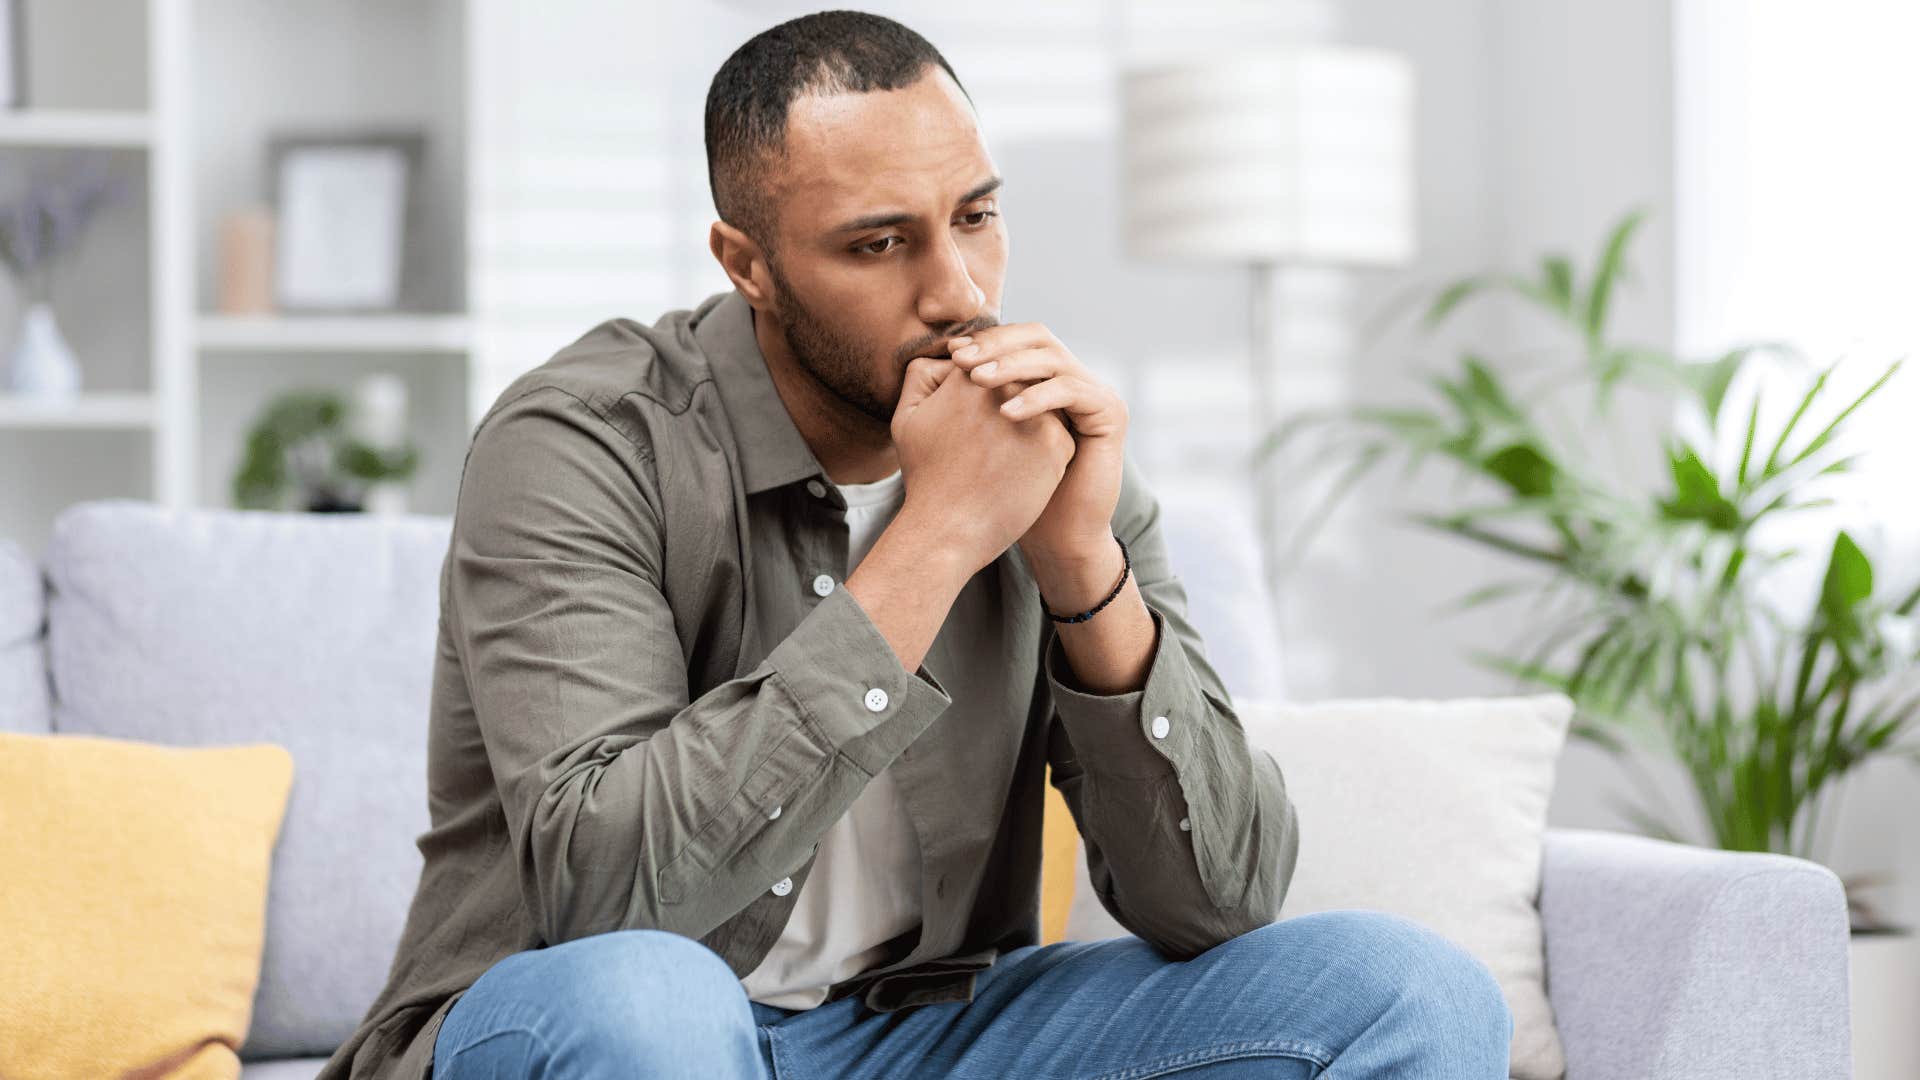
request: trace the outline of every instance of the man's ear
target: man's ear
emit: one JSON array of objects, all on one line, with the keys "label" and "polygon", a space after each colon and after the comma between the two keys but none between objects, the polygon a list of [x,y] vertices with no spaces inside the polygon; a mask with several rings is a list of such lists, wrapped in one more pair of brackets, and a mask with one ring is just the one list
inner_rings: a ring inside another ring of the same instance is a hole
[{"label": "man's ear", "polygon": [[731,281],[753,308],[762,311],[771,311],[773,286],[764,253],[758,243],[738,228],[722,220],[715,220],[710,227],[709,242],[711,252]]}]

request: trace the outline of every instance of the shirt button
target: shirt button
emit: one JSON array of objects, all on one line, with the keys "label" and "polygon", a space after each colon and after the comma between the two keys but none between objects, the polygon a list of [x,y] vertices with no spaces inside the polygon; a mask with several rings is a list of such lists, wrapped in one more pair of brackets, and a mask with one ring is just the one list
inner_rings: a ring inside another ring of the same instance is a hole
[{"label": "shirt button", "polygon": [[864,698],[864,704],[868,710],[876,713],[884,710],[887,706],[889,698],[885,690],[879,687],[874,687],[867,691]]},{"label": "shirt button", "polygon": [[818,479],[808,480],[806,487],[807,491],[812,495],[816,497],[824,497],[826,493],[826,488]]},{"label": "shirt button", "polygon": [[1151,722],[1151,733],[1154,739],[1165,739],[1170,732],[1170,722],[1167,716],[1161,715],[1153,718]]},{"label": "shirt button", "polygon": [[773,885],[771,890],[774,895],[783,897],[787,895],[791,892],[793,885],[790,877],[784,877]]},{"label": "shirt button", "polygon": [[767,817],[769,821],[776,820],[782,813],[783,807],[777,804],[769,813]]},{"label": "shirt button", "polygon": [[1184,832],[1191,832],[1191,824],[1189,818],[1182,817],[1178,824],[1179,829]]},{"label": "shirt button", "polygon": [[835,586],[834,579],[829,575],[823,573],[815,577],[812,582],[812,589],[819,597],[826,597],[834,591]]}]

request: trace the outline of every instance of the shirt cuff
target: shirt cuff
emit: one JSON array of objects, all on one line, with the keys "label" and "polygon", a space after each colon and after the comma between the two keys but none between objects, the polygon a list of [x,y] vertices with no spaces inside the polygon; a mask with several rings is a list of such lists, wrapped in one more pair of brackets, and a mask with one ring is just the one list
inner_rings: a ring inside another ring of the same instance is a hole
[{"label": "shirt cuff", "polygon": [[1043,666],[1055,707],[1079,761],[1088,771],[1119,777],[1150,779],[1171,775],[1192,741],[1191,726],[1204,722],[1208,713],[1199,686],[1176,635],[1167,627],[1164,616],[1149,603],[1148,610],[1155,626],[1156,644],[1142,689],[1114,694],[1099,694],[1086,691],[1073,675],[1057,630],[1050,628]]},{"label": "shirt cuff", "polygon": [[891,763],[952,701],[951,696],[923,664],[913,673],[905,671],[892,647],[865,610],[842,582],[825,597],[769,655],[766,661],[791,694],[799,710],[835,747],[872,776]]}]

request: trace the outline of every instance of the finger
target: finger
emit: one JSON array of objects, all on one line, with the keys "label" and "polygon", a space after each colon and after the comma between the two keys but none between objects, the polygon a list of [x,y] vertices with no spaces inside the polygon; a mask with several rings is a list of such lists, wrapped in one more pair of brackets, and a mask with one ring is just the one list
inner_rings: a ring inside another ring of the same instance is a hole
[{"label": "finger", "polygon": [[916,358],[908,364],[904,372],[901,393],[896,406],[897,411],[905,411],[917,404],[932,392],[956,369],[952,361],[945,358]]},{"label": "finger", "polygon": [[1071,376],[1062,376],[1035,383],[1000,405],[1002,414],[1017,420],[1026,419],[1054,410],[1060,410],[1070,418],[1073,429],[1083,434],[1103,435],[1119,429],[1124,423],[1124,406],[1117,395],[1103,385]]},{"label": "finger", "polygon": [[1036,381],[1063,375],[1081,375],[1082,371],[1077,364],[1071,364],[1058,350],[1047,347],[1036,347],[1015,351],[981,363],[968,370],[968,375],[976,385],[991,387],[1019,381]]},{"label": "finger", "polygon": [[951,358],[965,365],[970,365],[1013,350],[1047,344],[1057,344],[1050,330],[1041,322],[1003,324],[951,339],[949,343]]}]

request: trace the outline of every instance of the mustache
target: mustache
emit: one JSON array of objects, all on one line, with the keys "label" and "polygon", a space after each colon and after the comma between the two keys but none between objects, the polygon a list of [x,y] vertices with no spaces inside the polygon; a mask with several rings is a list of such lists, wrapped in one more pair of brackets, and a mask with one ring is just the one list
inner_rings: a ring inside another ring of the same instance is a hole
[{"label": "mustache", "polygon": [[999,325],[999,320],[993,316],[984,316],[945,333],[929,336],[903,347],[898,351],[897,358],[902,368],[913,359],[926,353],[931,348],[953,337],[970,335],[979,330]]}]

